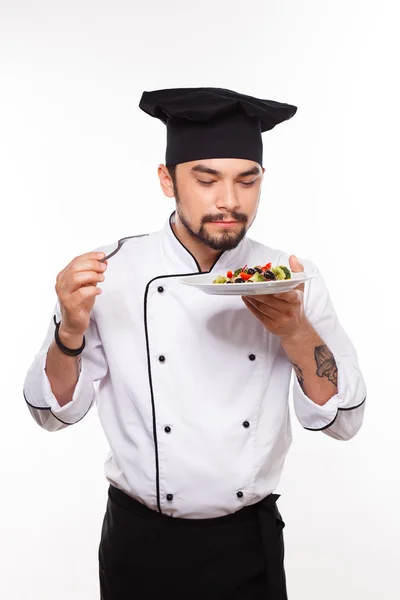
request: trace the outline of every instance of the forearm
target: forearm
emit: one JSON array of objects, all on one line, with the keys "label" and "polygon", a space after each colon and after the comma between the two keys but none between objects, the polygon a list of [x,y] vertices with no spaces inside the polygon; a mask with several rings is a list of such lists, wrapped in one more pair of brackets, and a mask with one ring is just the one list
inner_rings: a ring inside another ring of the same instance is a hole
[{"label": "forearm", "polygon": [[[52,391],[60,407],[62,407],[71,401],[79,377],[80,369],[80,356],[75,357],[64,354],[58,347],[55,341],[53,341],[48,352],[45,370],[51,386]],[[67,335],[60,326],[59,334],[60,339],[68,348],[77,348],[81,346],[83,340],[83,336],[75,336]]]},{"label": "forearm", "polygon": [[337,393],[337,368],[334,356],[324,342],[315,331],[310,323],[306,322],[296,333],[285,337],[281,337],[281,344],[293,366],[297,377],[303,391],[312,401],[321,406],[325,404],[329,399]]}]

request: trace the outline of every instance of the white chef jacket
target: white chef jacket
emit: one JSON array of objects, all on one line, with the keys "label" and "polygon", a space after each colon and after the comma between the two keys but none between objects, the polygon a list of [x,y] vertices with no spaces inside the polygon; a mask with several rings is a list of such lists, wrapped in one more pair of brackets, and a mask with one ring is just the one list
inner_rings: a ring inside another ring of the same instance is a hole
[{"label": "white chef jacket", "polygon": [[[46,338],[27,374],[24,386],[25,399],[36,422],[47,431],[56,431],[79,422],[96,402],[100,420],[110,445],[104,473],[110,483],[151,508],[172,516],[188,518],[202,518],[222,516],[259,501],[276,489],[292,438],[288,401],[292,368],[278,337],[270,333],[246,307],[239,296],[208,295],[180,283],[180,277],[197,274],[201,269],[192,254],[181,243],[172,230],[173,213],[163,230],[128,240],[109,261],[102,294],[97,297],[86,336],[80,374],[71,402],[60,408],[45,371],[47,353],[54,336],[55,325],[52,319]],[[317,277],[306,283],[304,298],[306,316],[335,356],[338,369],[338,392],[323,406],[317,405],[302,392],[297,377],[293,377],[293,397],[296,416],[304,427],[343,440],[353,437],[362,425],[366,388],[352,343],[338,321],[322,276],[319,272]],[[288,264],[289,254],[260,244],[246,236],[235,249],[224,252],[211,269],[216,275],[249,264]],[[318,270],[310,260],[301,259],[306,271]],[[62,320],[58,302],[55,308],[56,321]],[[99,248],[107,253],[115,249],[113,245]]]}]

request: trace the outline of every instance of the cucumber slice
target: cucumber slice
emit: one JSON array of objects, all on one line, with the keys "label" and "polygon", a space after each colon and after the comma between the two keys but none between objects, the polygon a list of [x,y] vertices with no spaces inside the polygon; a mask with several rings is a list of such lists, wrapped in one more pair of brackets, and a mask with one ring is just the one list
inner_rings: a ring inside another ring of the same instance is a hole
[{"label": "cucumber slice", "polygon": [[222,284],[226,282],[227,280],[227,278],[222,276],[217,276],[217,278],[212,282],[215,284]]},{"label": "cucumber slice", "polygon": [[279,268],[283,270],[285,274],[285,278],[287,279],[291,279],[291,272],[286,266],[280,265],[280,267]]},{"label": "cucumber slice", "polygon": [[265,279],[260,273],[256,272],[249,280],[249,282],[265,282]]},{"label": "cucumber slice", "polygon": [[272,271],[275,275],[278,280],[284,280],[286,279],[286,275],[282,268],[278,266],[271,269]]}]

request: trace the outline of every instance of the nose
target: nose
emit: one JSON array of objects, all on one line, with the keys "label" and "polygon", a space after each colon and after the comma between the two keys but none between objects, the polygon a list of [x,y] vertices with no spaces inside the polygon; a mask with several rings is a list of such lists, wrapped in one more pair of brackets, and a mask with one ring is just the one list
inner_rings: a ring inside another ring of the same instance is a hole
[{"label": "nose", "polygon": [[237,210],[239,206],[239,199],[237,194],[233,183],[226,182],[224,187],[221,189],[217,199],[216,205],[219,210],[223,210],[232,211]]}]

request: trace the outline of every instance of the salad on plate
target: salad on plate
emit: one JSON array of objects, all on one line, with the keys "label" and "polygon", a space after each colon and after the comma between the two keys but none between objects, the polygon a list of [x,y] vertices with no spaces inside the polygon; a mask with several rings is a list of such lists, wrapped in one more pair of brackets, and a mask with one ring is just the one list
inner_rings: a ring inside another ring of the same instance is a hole
[{"label": "salad on plate", "polygon": [[226,276],[218,275],[212,284],[249,283],[263,283],[280,280],[287,280],[292,278],[292,274],[290,270],[287,266],[281,265],[273,267],[271,262],[270,262],[263,266],[248,267],[248,264],[244,267],[239,268],[234,271],[228,271]]}]

